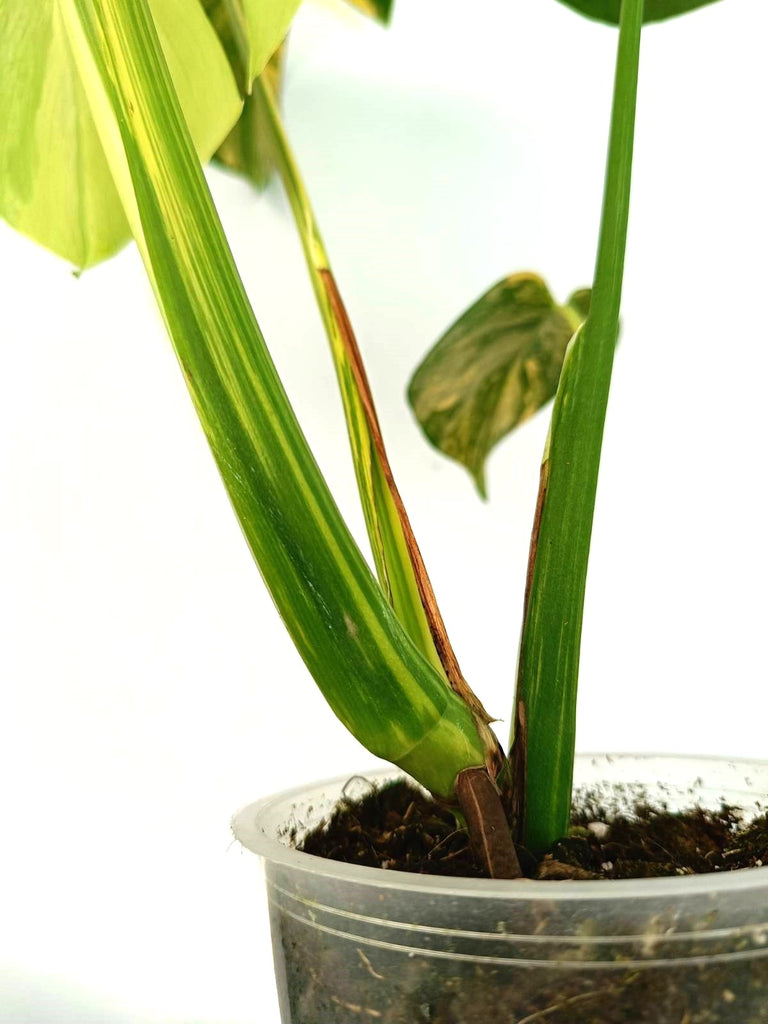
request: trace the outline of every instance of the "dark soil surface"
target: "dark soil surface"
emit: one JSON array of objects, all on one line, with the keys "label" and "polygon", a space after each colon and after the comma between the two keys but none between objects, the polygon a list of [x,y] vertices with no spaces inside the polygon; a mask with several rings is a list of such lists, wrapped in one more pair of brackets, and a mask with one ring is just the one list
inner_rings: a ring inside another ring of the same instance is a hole
[{"label": "dark soil surface", "polygon": [[[705,873],[768,865],[768,813],[745,826],[737,809],[725,806],[717,811],[695,809],[679,814],[638,802],[630,814],[612,813],[602,806],[598,794],[584,794],[574,811],[571,833],[554,844],[542,859],[519,847],[522,869],[529,878],[560,880],[570,878],[593,879],[637,878]],[[446,876],[481,877],[483,873],[472,855],[466,831],[459,827],[453,814],[408,782],[400,781],[379,788],[373,787],[363,798],[340,803],[327,823],[303,838],[301,850],[328,859],[387,869]]]}]

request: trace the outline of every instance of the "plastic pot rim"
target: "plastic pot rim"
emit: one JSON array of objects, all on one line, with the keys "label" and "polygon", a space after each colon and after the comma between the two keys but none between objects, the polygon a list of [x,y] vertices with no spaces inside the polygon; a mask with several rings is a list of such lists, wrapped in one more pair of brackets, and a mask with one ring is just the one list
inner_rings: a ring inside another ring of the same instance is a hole
[{"label": "plastic pot rim", "polygon": [[[231,826],[235,839],[244,847],[266,861],[360,885],[455,897],[479,895],[488,898],[539,900],[576,899],[617,900],[690,896],[716,890],[721,893],[748,893],[751,889],[763,891],[768,887],[768,866],[684,876],[630,879],[539,881],[526,879],[508,880],[445,877],[404,872],[338,862],[302,852],[281,842],[268,832],[263,823],[276,808],[300,801],[310,789],[338,789],[355,776],[377,782],[405,775],[396,768],[365,770],[290,788],[263,798],[242,808],[232,819]],[[662,758],[695,763],[743,764],[768,770],[768,760],[739,757],[650,753],[585,753],[577,755],[584,760],[593,758],[647,760]]]}]

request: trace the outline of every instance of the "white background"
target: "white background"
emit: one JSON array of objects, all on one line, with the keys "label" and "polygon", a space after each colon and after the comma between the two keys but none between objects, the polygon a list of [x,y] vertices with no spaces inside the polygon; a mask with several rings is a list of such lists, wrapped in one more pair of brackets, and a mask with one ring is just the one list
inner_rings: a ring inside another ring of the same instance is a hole
[{"label": "white background", "polygon": [[[0,391],[0,673],[4,685],[0,718],[0,1019],[7,1023],[268,1024],[277,1020],[266,926],[255,859],[230,845],[230,812],[268,791],[373,763],[325,708],[280,626],[234,522],[133,249],[77,280],[65,265],[0,225],[2,320]],[[293,34],[285,99],[287,123],[368,363],[394,466],[466,674],[493,713],[504,719],[511,700],[525,561],[546,413],[501,445],[489,464],[490,504],[482,505],[463,471],[426,447],[403,401],[408,375],[434,339],[478,295],[508,271],[538,269],[561,299],[592,277],[616,34],[545,0],[399,0],[392,29],[386,32],[341,8],[306,7]],[[730,0],[645,33],[622,337],[608,421],[586,612],[578,740],[581,748],[761,755],[766,754],[765,573],[766,190],[765,115],[768,79],[764,50],[768,18],[764,0]],[[357,536],[363,536],[330,363],[285,202],[275,185],[264,198],[219,171],[210,182],[263,329],[318,457]]]}]

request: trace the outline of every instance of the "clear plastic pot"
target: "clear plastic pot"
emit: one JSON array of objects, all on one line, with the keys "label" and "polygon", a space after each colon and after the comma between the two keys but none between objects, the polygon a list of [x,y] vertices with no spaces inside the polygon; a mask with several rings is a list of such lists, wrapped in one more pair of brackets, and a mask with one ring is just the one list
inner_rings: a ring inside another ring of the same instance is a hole
[{"label": "clear plastic pot", "polygon": [[[629,1024],[766,1024],[768,1020],[768,867],[696,876],[636,880],[540,882],[445,879],[336,863],[297,852],[291,842],[325,816],[351,782],[347,777],[270,797],[241,811],[232,823],[237,840],[264,859],[279,997],[283,1024]],[[768,806],[768,762],[625,755],[579,756],[576,775],[577,786],[610,785],[619,798],[643,786],[649,797],[679,808],[698,804],[718,808],[723,801],[752,809]],[[372,773],[366,778],[382,780],[392,775]]]}]

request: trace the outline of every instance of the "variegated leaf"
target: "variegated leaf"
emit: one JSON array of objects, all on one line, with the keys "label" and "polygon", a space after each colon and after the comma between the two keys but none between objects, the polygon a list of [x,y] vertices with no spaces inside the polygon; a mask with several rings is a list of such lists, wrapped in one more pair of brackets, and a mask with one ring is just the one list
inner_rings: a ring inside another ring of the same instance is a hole
[{"label": "variegated leaf", "polygon": [[412,378],[407,394],[415,414],[428,439],[443,453],[467,466],[483,497],[486,493],[484,469],[487,456],[495,444],[554,397],[568,341],[585,317],[589,302],[589,290],[576,291],[564,306],[557,305],[542,278],[532,273],[519,273],[499,281],[457,320],[429,353]]},{"label": "variegated leaf", "polygon": [[[82,269],[113,254],[131,237],[64,29],[59,0],[0,0],[0,110],[3,114],[0,135],[0,215],[19,230]],[[151,0],[151,10],[198,153],[207,161],[240,115],[241,103],[226,57],[197,0]]]}]

